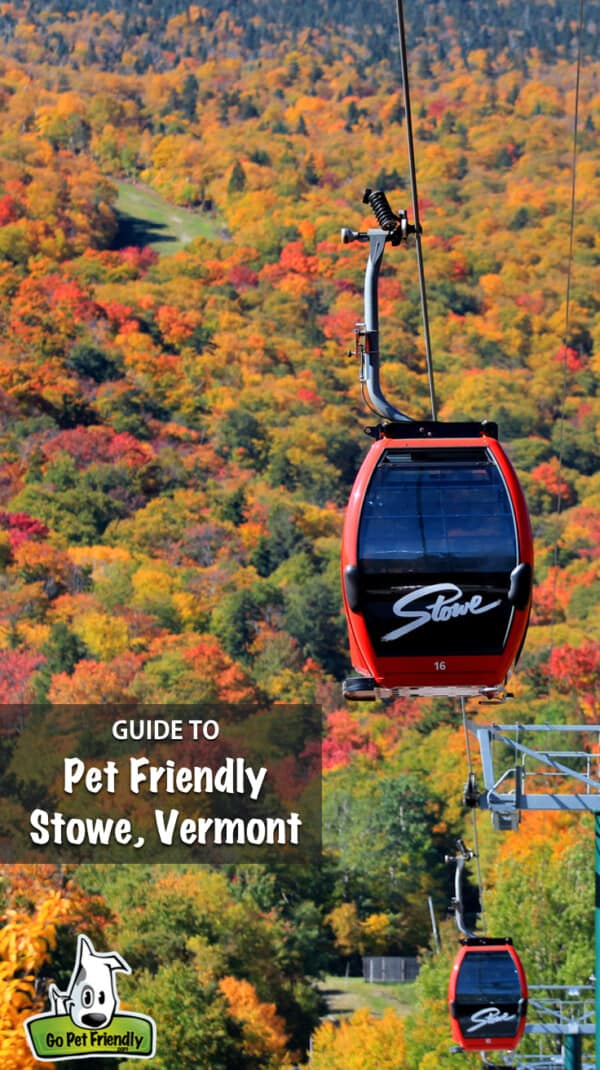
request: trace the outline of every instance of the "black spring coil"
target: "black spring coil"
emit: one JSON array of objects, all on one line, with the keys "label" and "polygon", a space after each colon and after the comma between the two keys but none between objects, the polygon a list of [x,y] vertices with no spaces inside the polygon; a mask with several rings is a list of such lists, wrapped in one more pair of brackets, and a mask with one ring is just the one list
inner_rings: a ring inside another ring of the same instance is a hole
[{"label": "black spring coil", "polygon": [[396,229],[399,222],[398,218],[393,212],[389,203],[386,194],[380,190],[373,191],[366,189],[363,199],[363,203],[369,204],[373,211],[381,228],[387,231],[392,231]]}]

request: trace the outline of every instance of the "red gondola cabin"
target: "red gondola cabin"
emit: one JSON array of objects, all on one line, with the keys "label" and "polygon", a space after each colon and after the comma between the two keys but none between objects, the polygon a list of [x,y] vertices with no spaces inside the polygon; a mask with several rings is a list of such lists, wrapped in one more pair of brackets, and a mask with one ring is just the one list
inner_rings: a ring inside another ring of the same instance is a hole
[{"label": "red gondola cabin", "polygon": [[515,1050],[525,1030],[528,992],[525,974],[519,958],[510,940],[497,940],[490,938],[475,938],[464,941],[452,968],[448,992],[452,1037],[465,1051]]},{"label": "red gondola cabin", "polygon": [[358,473],[347,508],[342,547],[342,584],[352,663],[359,676],[345,680],[344,693],[349,700],[404,695],[490,696],[502,690],[522,647],[530,614],[533,560],[532,534],[526,503],[516,473],[498,441],[495,424],[397,422],[369,429],[375,440]]}]

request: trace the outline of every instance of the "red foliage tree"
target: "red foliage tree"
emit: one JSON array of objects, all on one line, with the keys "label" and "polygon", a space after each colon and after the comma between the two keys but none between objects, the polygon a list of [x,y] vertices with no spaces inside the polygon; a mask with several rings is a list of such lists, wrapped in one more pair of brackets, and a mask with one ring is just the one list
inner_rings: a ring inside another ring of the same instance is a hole
[{"label": "red foliage tree", "polygon": [[39,653],[22,650],[8,650],[0,652],[0,703],[11,704],[25,703],[31,700],[31,679],[34,673],[47,659]]},{"label": "red foliage tree", "polygon": [[596,714],[600,689],[600,643],[588,639],[579,647],[573,647],[568,644],[563,644],[552,651],[549,661],[549,671],[558,690],[575,695],[587,716],[593,718]]},{"label": "red foliage tree", "polygon": [[8,532],[10,546],[12,551],[16,550],[22,543],[30,539],[45,539],[48,534],[47,525],[23,512],[11,513],[0,511],[0,528]]},{"label": "red foliage tree", "polygon": [[76,459],[78,467],[83,468],[94,462],[121,463],[131,467],[136,467],[148,463],[154,456],[154,452],[148,444],[140,442],[129,432],[115,432],[111,428],[102,426],[78,427],[60,432],[44,445],[43,452],[47,459],[51,460],[57,453],[64,451]]}]

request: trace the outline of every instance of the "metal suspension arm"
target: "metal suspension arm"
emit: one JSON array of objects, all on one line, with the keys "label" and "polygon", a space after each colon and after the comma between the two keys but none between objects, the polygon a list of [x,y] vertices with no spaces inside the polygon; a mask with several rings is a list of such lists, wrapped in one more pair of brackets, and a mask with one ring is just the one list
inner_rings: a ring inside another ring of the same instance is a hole
[{"label": "metal suspension arm", "polygon": [[464,920],[464,910],[462,894],[462,877],[465,864],[474,857],[474,853],[466,847],[463,841],[459,839],[457,842],[458,852],[456,856],[445,856],[446,863],[455,862],[455,894],[452,903],[454,910],[457,927],[462,934],[468,938],[474,938],[475,934],[466,927]]},{"label": "metal suspension arm", "polygon": [[364,322],[355,327],[357,353],[360,358],[360,381],[364,386],[368,402],[376,413],[384,419],[392,421],[410,422],[411,418],[388,402],[382,391],[379,376],[379,326],[378,303],[378,279],[386,242],[396,245],[407,239],[410,234],[415,232],[415,228],[408,223],[405,211],[397,215],[391,210],[384,192],[366,189],[362,203],[368,203],[373,209],[381,228],[358,232],[344,227],[341,233],[342,241],[346,244],[353,241],[369,242],[369,252],[364,281]]}]

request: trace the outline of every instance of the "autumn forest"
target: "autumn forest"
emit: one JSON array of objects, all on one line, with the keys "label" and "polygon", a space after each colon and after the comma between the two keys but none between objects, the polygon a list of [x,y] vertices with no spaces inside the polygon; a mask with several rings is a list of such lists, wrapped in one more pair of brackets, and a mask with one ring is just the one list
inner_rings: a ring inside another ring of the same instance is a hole
[{"label": "autumn forest", "polygon": [[[319,866],[70,866],[3,864],[0,869],[0,1060],[1,1070],[34,1070],[21,1022],[44,1007],[49,980],[66,985],[79,931],[125,956],[134,973],[120,982],[121,999],[156,1019],[160,1047],[148,1065],[165,1070],[288,1070],[306,1062],[312,1036],[312,1070],[424,1070],[454,1066],[444,993],[458,935],[449,914],[452,874],[442,861],[460,835],[472,839],[472,816],[461,804],[468,766],[460,709],[453,699],[344,703],[340,681],[351,671],[339,578],[340,535],[350,487],[369,443],[354,351],[354,325],[361,319],[365,247],[340,243],[340,227],[372,227],[363,188],[385,189],[394,209],[410,209],[405,118],[393,8],[374,25],[369,4],[87,2],[0,3],[0,702],[5,705],[249,703],[317,703],[324,712],[323,858]],[[598,4],[586,3],[574,154],[578,3],[433,0],[406,5],[413,120],[434,367],[441,420],[494,420],[525,489],[534,528],[536,560],[533,619],[503,721],[575,725],[598,722],[600,667],[600,474],[598,467],[600,344],[600,81]],[[487,930],[511,931],[533,983],[582,983],[593,970],[593,827],[586,817],[526,814],[518,831],[497,833],[485,813],[478,820]],[[428,389],[414,248],[388,249],[380,281],[382,377],[393,401],[416,417],[428,416]],[[316,983],[328,974],[359,973],[361,955],[419,955],[421,967],[410,1014],[358,1012],[335,1029]],[[0,796],[16,806],[28,803],[11,769],[13,737],[0,734]],[[163,208],[155,221],[136,216],[130,205],[148,193]],[[441,924],[441,951],[433,947],[428,898]],[[481,905],[473,872],[467,900],[473,917]],[[470,717],[498,720],[473,701]],[[181,223],[176,242],[168,215]]]}]

